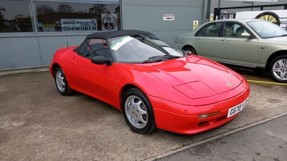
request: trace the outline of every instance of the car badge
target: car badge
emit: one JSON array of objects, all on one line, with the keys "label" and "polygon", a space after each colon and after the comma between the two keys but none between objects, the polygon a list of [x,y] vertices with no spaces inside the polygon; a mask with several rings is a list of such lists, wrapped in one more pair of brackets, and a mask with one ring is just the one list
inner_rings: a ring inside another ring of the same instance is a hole
[{"label": "car badge", "polygon": [[229,82],[227,82],[227,86],[232,87],[232,84]]}]

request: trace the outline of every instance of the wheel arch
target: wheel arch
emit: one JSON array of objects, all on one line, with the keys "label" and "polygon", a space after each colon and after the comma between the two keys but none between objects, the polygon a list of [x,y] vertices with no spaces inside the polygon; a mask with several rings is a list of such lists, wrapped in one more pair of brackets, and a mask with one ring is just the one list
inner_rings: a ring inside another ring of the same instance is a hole
[{"label": "wheel arch", "polygon": [[[127,84],[123,86],[120,93],[120,101],[121,107],[120,109],[123,113],[125,119],[127,123],[133,131],[135,131],[139,133],[144,134],[150,133],[156,130],[157,129],[155,115],[152,106],[148,97],[144,90],[143,90],[139,87],[137,85],[131,84]],[[148,104],[144,104],[146,105],[146,110],[150,112],[145,113],[148,115],[149,120],[146,124],[142,129],[136,129],[139,127],[135,127],[130,121],[127,116],[127,114],[125,110],[125,103],[124,98],[125,92],[126,92],[131,89],[137,89],[132,91],[135,92],[136,92],[136,90],[141,93],[138,97],[141,99],[143,99],[142,101],[146,102]],[[140,97],[144,97],[142,98],[140,98]],[[148,110],[149,109],[151,110]]]},{"label": "wheel arch", "polygon": [[58,63],[54,63],[51,68],[51,71],[50,71],[53,77],[55,76],[55,72],[54,74],[56,68],[61,68],[61,67]]},{"label": "wheel arch", "polygon": [[135,88],[137,88],[138,89],[146,95],[146,94],[142,89],[137,86],[133,84],[127,84],[125,85],[121,88],[119,97],[120,103],[120,110],[124,109],[123,108],[123,99],[124,93],[130,89]]},{"label": "wheel arch", "polygon": [[271,63],[273,59],[279,56],[286,55],[287,57],[287,50],[281,50],[279,51],[274,52],[270,57],[269,55],[269,57],[266,64],[265,69],[267,72],[269,70]]},{"label": "wheel arch", "polygon": [[196,54],[197,52],[193,46],[189,44],[187,44],[183,46],[181,50],[185,49],[186,48],[192,48],[195,52]]}]

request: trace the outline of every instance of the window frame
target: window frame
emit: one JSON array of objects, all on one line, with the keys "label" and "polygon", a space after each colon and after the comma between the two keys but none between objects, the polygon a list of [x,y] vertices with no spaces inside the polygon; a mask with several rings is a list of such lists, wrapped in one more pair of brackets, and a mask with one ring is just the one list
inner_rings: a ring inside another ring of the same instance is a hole
[{"label": "window frame", "polygon": [[224,21],[223,25],[222,23],[221,37],[226,38],[239,38],[237,37],[225,37],[224,34],[224,28],[227,22],[228,23],[234,23],[239,25],[243,27],[250,35],[251,39],[253,39],[257,38],[252,31],[248,28],[246,24],[236,21]]},{"label": "window frame", "polygon": [[[27,11],[29,12],[29,14],[31,21],[31,27],[32,31],[18,32],[0,32],[0,36],[3,35],[10,34],[14,35],[16,34],[23,35],[27,34],[36,33],[36,29],[34,25],[35,23],[34,15],[33,10],[34,12],[34,7],[32,1],[34,0],[19,0],[19,2],[26,2],[28,7],[29,7]],[[13,2],[10,0],[4,0],[7,2]]]},{"label": "window frame", "polygon": [[[108,49],[109,53],[109,57],[112,58],[112,55],[110,51],[109,52],[109,47],[108,40],[103,38],[92,38],[85,40],[84,44],[79,51],[76,51],[76,53],[80,56],[84,57],[85,58],[92,59],[89,57],[84,55],[82,51],[87,49],[84,49],[88,47],[91,48],[91,52],[94,52],[91,46],[92,45],[94,44],[89,44],[89,46],[86,45],[89,43],[90,43],[90,41],[94,39],[97,40],[105,41],[107,46],[106,49]],[[106,48],[103,48],[101,49],[96,50],[96,51],[101,50]],[[98,43],[93,43],[96,44]],[[100,44],[99,42],[98,44]]]},{"label": "window frame", "polygon": [[[222,36],[221,32],[222,34],[222,29],[223,23],[221,22],[213,22],[209,23],[200,28],[194,35],[196,36],[194,37],[209,37],[213,38],[217,37],[221,37]],[[216,23],[220,24],[220,25],[217,36],[202,36],[198,34],[201,34],[203,30],[212,25],[218,24]]]},{"label": "window frame", "polygon": [[[123,23],[122,18],[122,5],[121,0],[108,1],[94,0],[84,0],[80,1],[76,0],[21,0],[19,1],[23,1],[27,2],[30,7],[29,6],[29,11],[31,18],[32,27],[33,31],[31,32],[0,32],[0,37],[18,37],[25,36],[23,37],[46,36],[68,36],[68,32],[69,34],[69,36],[80,35],[87,35],[91,32],[84,31],[86,32],[79,31],[75,32],[67,31],[69,32],[64,31],[56,32],[39,32],[37,24],[38,22],[36,10],[36,3],[39,2],[53,2],[58,3],[56,2],[63,3],[67,3],[86,4],[110,4],[119,5],[120,9],[119,17],[118,17],[120,20],[120,26],[124,26],[121,24]],[[101,31],[97,30],[93,32],[103,32],[105,31]],[[10,0],[6,0],[8,1]]]}]

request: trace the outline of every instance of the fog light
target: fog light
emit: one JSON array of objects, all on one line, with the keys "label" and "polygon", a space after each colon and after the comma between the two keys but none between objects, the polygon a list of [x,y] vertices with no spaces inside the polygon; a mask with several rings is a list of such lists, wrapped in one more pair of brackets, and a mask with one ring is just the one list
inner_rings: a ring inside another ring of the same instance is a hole
[{"label": "fog light", "polygon": [[198,117],[202,119],[203,118],[211,117],[217,115],[221,113],[219,112],[211,112],[213,113],[204,114],[200,114]]}]

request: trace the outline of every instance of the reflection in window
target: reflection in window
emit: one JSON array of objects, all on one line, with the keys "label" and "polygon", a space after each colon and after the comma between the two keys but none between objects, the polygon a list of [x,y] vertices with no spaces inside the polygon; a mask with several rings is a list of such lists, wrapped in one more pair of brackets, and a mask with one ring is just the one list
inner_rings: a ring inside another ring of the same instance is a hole
[{"label": "reflection in window", "polygon": [[287,34],[287,31],[276,25],[272,23],[265,21],[252,21],[247,23],[260,37],[264,38],[279,37],[283,36]]},{"label": "reflection in window", "polygon": [[224,37],[239,38],[243,38],[242,35],[242,33],[248,33],[245,29],[244,27],[239,24],[232,22],[229,22],[225,23],[225,25],[223,31],[223,35]]},{"label": "reflection in window", "polygon": [[0,32],[31,32],[33,31],[31,18],[30,7],[30,2],[22,1],[11,1],[1,0],[0,7]]},{"label": "reflection in window", "polygon": [[221,24],[222,23],[214,23],[210,24],[207,24],[209,25],[205,26],[201,29],[200,30],[200,31],[196,33],[196,36],[216,37],[219,36],[219,32]]},{"label": "reflection in window", "polygon": [[35,2],[36,6],[36,10],[38,23],[37,22],[38,31],[43,32],[50,32],[65,31],[70,32],[93,31],[112,30],[116,30],[120,29],[120,4],[106,4],[72,3],[48,2]]}]

